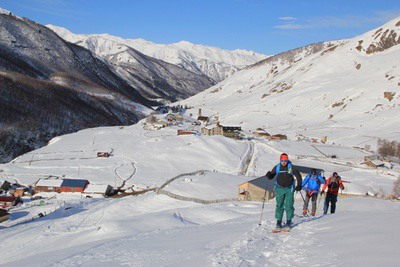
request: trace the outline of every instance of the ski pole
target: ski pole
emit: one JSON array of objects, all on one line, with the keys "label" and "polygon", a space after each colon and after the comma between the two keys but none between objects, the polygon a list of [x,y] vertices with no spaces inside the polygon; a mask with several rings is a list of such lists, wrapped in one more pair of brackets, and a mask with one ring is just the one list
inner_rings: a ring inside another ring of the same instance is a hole
[{"label": "ski pole", "polygon": [[[320,203],[322,199],[322,195],[320,195],[319,198],[316,209],[316,214],[317,212],[317,211],[320,205]],[[322,170],[322,175],[323,179],[325,182],[326,183],[325,175],[324,174],[324,170]],[[319,191],[317,194],[317,198],[319,193]]]},{"label": "ski pole", "polygon": [[[320,203],[322,199],[322,195],[320,195],[319,198],[318,203],[316,209],[316,214],[317,212],[317,211],[320,205]],[[318,196],[319,192],[318,194],[317,192],[317,198]]]},{"label": "ski pole", "polygon": [[[300,191],[300,194],[303,200],[304,205],[306,205],[306,202],[304,197],[303,196],[302,191]],[[307,213],[309,213],[308,204],[307,206]]]},{"label": "ski pole", "polygon": [[259,226],[261,226],[263,212],[265,203],[267,188],[266,186],[263,199],[262,209],[260,219]]}]

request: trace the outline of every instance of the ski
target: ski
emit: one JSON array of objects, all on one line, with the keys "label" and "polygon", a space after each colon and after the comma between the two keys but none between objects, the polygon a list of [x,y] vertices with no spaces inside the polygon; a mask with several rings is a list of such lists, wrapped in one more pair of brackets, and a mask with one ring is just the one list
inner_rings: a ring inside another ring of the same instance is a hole
[{"label": "ski", "polygon": [[272,232],[273,234],[284,233],[289,233],[290,232],[290,228],[288,229],[273,229]]}]

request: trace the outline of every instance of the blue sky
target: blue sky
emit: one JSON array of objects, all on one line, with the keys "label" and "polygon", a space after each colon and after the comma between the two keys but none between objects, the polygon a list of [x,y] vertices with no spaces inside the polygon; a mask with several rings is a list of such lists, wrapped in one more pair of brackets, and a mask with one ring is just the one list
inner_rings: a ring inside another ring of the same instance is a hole
[{"label": "blue sky", "polygon": [[157,43],[172,43],[184,40],[192,43],[209,45],[231,50],[239,48],[270,55],[275,54],[316,42],[350,38],[375,28],[400,15],[400,0],[347,0],[317,1],[287,0],[171,0],[115,0],[111,1],[101,0],[0,0],[0,7],[9,10],[19,16],[28,18],[42,24],[51,24],[67,28],[74,33],[107,33],[125,38],[141,38]]}]

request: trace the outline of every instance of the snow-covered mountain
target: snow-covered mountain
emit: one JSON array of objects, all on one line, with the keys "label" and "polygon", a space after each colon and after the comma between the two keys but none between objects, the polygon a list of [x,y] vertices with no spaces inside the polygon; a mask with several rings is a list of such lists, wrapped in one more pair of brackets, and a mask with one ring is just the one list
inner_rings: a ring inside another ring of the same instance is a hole
[{"label": "snow-covered mountain", "polygon": [[107,34],[92,34],[88,35],[82,34],[74,34],[64,28],[51,25],[47,25],[64,39],[82,46],[91,50],[100,56],[105,57],[119,53],[121,50],[121,45],[130,47],[144,54],[173,64],[200,75],[205,75],[217,82],[219,82],[246,66],[253,64],[268,57],[268,56],[256,53],[251,51],[239,50],[239,49],[231,51],[209,46],[193,44],[185,41],[171,44],[158,44],[141,39],[125,39]]},{"label": "snow-covered mountain", "polygon": [[367,145],[376,146],[377,138],[384,138],[400,140],[399,126],[400,94],[400,18],[396,18],[381,27],[351,39],[320,43],[296,49],[274,56],[250,66],[211,88],[193,97],[181,102],[196,107],[201,107],[206,115],[218,115],[222,121],[228,124],[240,125],[247,129],[254,129],[261,127],[272,133],[286,133],[292,137],[304,135],[310,137],[321,138],[326,135],[329,141],[352,145]]},{"label": "snow-covered mountain", "polygon": [[147,115],[153,102],[145,98],[133,87],[111,70],[109,66],[94,56],[89,50],[67,42],[44,26],[29,20],[19,18],[3,10],[0,16],[0,90],[1,94],[0,103],[0,162],[8,161],[16,156],[44,145],[53,137],[62,134],[76,131],[83,128],[108,125],[132,124]]}]

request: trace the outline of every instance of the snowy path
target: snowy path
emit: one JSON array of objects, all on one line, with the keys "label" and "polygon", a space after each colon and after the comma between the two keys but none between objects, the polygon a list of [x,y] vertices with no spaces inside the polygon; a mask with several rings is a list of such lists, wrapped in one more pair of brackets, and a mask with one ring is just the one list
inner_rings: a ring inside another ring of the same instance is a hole
[{"label": "snowy path", "polygon": [[240,173],[243,175],[246,175],[248,171],[249,166],[252,160],[254,153],[254,144],[251,140],[248,144],[248,147],[246,152],[241,161],[240,167],[241,171]]},{"label": "snowy path", "polygon": [[[241,238],[228,247],[224,248],[213,256],[213,265],[218,266],[289,266],[303,266],[310,261],[318,263],[316,255],[313,260],[308,251],[314,242],[312,237],[313,233],[313,219],[307,218],[296,218],[293,219],[295,225],[290,233],[285,233],[273,234],[271,232],[275,225],[275,220],[264,221],[261,227],[255,224],[250,231],[246,232]],[[308,266],[320,266],[318,265],[312,265],[308,264]]]}]

